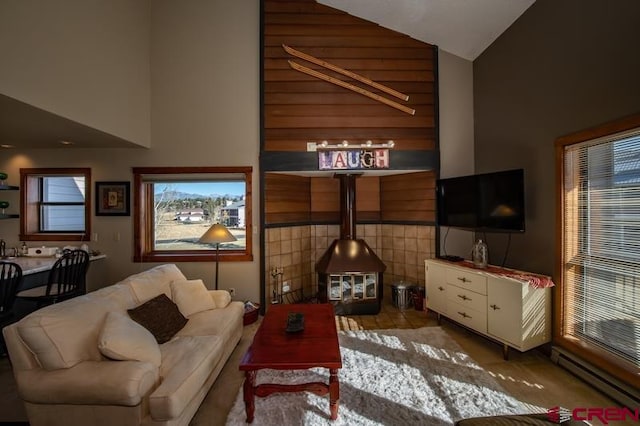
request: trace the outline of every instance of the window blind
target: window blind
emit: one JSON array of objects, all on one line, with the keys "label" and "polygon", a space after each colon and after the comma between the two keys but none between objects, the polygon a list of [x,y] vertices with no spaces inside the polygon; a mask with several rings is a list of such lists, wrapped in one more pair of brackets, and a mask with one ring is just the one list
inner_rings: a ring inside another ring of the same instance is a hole
[{"label": "window blind", "polygon": [[623,362],[640,368],[640,128],[629,131],[570,145],[564,147],[563,204],[563,307],[562,330],[563,336],[578,340],[585,347],[594,347],[604,351]]}]

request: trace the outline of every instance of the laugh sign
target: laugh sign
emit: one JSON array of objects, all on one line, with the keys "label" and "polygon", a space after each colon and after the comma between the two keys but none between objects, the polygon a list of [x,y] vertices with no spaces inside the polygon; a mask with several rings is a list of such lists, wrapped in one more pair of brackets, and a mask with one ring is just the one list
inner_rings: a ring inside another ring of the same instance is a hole
[{"label": "laugh sign", "polygon": [[319,166],[319,170],[341,170],[364,169],[385,169],[389,168],[389,149],[358,149],[356,150],[326,151],[318,152]]}]

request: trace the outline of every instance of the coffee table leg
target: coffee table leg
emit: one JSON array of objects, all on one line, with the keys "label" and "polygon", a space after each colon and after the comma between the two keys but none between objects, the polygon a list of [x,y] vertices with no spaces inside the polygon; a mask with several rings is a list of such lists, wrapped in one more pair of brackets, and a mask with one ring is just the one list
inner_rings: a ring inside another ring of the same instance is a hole
[{"label": "coffee table leg", "polygon": [[247,423],[252,423],[254,418],[255,405],[254,398],[254,387],[255,383],[256,371],[245,371],[245,379],[243,387],[243,394],[247,419],[246,420]]},{"label": "coffee table leg", "polygon": [[336,420],[338,413],[339,389],[338,369],[330,369],[329,385],[329,389],[330,405],[331,420]]}]

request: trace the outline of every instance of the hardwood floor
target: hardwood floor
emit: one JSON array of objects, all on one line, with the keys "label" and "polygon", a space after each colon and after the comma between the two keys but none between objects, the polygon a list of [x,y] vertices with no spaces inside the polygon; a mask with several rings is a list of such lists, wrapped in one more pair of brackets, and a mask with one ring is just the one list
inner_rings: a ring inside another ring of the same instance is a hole
[{"label": "hardwood floor", "polygon": [[[447,320],[443,320],[440,324],[477,363],[494,377],[508,393],[541,412],[555,406],[570,408],[581,407],[613,407],[619,405],[550,361],[548,357],[540,350],[534,350],[523,353],[512,350],[508,362],[502,358],[502,345],[475,334]],[[190,424],[206,426],[224,425],[229,411],[243,382],[244,377],[237,367],[242,356],[250,344],[260,323],[260,319],[256,323],[246,326],[241,340]],[[416,328],[428,326],[438,326],[435,314],[413,309],[400,310],[389,302],[383,305],[381,312],[377,315],[365,316],[336,317],[336,324],[340,330],[379,329],[396,328]],[[0,360],[0,421],[25,421],[26,416],[16,392],[10,365],[6,357]]]}]

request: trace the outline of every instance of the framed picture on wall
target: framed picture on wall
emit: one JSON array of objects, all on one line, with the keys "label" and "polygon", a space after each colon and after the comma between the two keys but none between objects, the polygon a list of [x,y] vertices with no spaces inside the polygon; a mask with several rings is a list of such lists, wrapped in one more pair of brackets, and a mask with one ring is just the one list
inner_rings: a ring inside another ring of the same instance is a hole
[{"label": "framed picture on wall", "polygon": [[96,203],[96,216],[130,216],[130,182],[125,181],[121,182],[96,182]]}]

